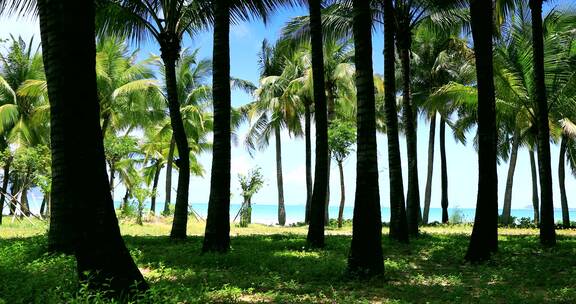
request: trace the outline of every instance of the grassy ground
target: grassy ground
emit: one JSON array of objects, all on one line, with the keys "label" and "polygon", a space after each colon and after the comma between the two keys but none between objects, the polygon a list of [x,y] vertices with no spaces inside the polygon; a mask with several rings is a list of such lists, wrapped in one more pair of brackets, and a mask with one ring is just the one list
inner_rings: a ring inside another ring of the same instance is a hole
[{"label": "grassy ground", "polygon": [[[147,223],[142,227],[128,223],[121,224],[125,240],[140,268],[152,287],[141,302],[164,303],[453,303],[574,303],[576,296],[576,230],[559,230],[559,245],[553,249],[541,249],[538,243],[538,231],[533,229],[501,229],[500,250],[491,263],[481,266],[465,264],[462,259],[467,246],[471,226],[444,226],[423,228],[423,236],[407,246],[390,241],[385,235],[383,244],[386,270],[386,277],[365,281],[356,281],[344,276],[347,254],[350,243],[350,227],[329,230],[326,249],[321,251],[304,251],[306,227],[283,228],[253,225],[248,228],[232,228],[232,251],[226,255],[199,255],[202,239],[203,223],[193,222],[189,224],[190,239],[182,242],[172,242],[167,237],[171,223],[160,220],[155,223]],[[73,257],[44,255],[46,225],[40,222],[11,224],[6,217],[4,224],[0,229],[0,303],[98,303],[100,295],[78,291]]]}]

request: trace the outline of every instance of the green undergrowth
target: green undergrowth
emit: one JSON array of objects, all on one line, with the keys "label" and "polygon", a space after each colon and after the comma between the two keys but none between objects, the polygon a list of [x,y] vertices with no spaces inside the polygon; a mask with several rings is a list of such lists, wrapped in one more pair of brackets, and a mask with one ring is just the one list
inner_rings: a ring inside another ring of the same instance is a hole
[{"label": "green undergrowth", "polygon": [[[463,258],[468,242],[467,227],[426,228],[420,238],[412,241],[410,245],[404,245],[388,240],[387,235],[383,239],[386,273],[383,277],[365,281],[358,281],[344,276],[350,241],[350,235],[329,235],[325,250],[311,251],[305,249],[305,234],[296,228],[280,228],[252,225],[251,235],[233,234],[231,252],[227,254],[200,254],[202,236],[190,236],[186,241],[172,242],[166,236],[140,235],[135,230],[124,238],[139,267],[151,286],[150,291],[132,302],[147,303],[573,303],[576,296],[576,238],[573,233],[560,234],[558,246],[552,249],[542,249],[538,243],[537,230],[506,230],[512,232],[501,236],[499,251],[491,262],[484,265],[471,265],[464,262]],[[0,303],[102,303],[108,301],[102,293],[90,293],[78,285],[75,272],[75,260],[71,257],[45,254],[46,236],[6,237],[4,225],[0,230]],[[283,234],[269,234],[276,229]],[[11,235],[18,235],[12,226]]]}]

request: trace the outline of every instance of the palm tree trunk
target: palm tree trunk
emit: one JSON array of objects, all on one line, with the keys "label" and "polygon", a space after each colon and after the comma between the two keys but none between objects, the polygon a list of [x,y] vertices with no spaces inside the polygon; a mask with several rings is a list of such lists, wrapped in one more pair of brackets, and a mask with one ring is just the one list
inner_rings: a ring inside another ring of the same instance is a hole
[{"label": "palm tree trunk", "polygon": [[428,156],[427,177],[425,189],[424,205],[423,218],[423,224],[428,224],[431,198],[432,186],[433,171],[434,163],[434,153],[435,139],[436,117],[436,111],[432,117],[430,121],[430,127],[428,147]]},{"label": "palm tree trunk", "polygon": [[276,159],[276,175],[277,179],[278,199],[278,222],[280,226],[284,226],[286,222],[286,214],[284,200],[284,193],[283,180],[282,167],[281,136],[280,129],[277,125],[275,128],[275,137]]},{"label": "palm tree trunk", "polygon": [[217,0],[213,3],[215,7],[214,26],[213,65],[214,124],[213,157],[208,213],[202,252],[228,252],[230,245],[230,208],[231,132],[230,124],[231,110],[230,71],[230,43],[229,39],[230,27],[230,9],[228,1],[222,0]]},{"label": "palm tree trunk", "polygon": [[126,189],[125,194],[124,196],[120,206],[120,210],[125,210],[128,206],[128,201],[130,197],[130,190],[127,186]]},{"label": "palm tree trunk", "polygon": [[420,205],[417,159],[417,139],[414,110],[411,99],[410,54],[410,33],[409,29],[402,31],[404,37],[399,37],[401,49],[401,59],[403,83],[403,119],[406,131],[407,156],[408,160],[408,180],[407,199],[406,203],[407,207],[407,219],[408,229],[410,236],[418,236],[418,218]]},{"label": "palm tree trunk", "polygon": [[537,174],[536,163],[534,154],[534,150],[530,149],[532,150],[529,150],[530,158],[531,171],[532,183],[532,199],[534,215],[534,224],[539,225],[539,208],[538,185],[538,179]]},{"label": "palm tree trunk", "polygon": [[445,136],[446,120],[441,116],[440,125],[440,145],[441,167],[441,196],[442,218],[442,223],[448,223],[449,219],[448,209],[449,205],[448,192],[448,177],[446,149],[446,141]]},{"label": "palm tree trunk", "polygon": [[114,188],[115,170],[115,166],[113,162],[108,162],[110,172],[109,175],[109,186],[111,190],[111,195],[113,199],[114,197]]},{"label": "palm tree trunk", "polygon": [[398,135],[398,127],[396,103],[395,66],[395,52],[394,48],[395,32],[394,10],[392,0],[385,0],[384,5],[384,80],[386,89],[385,94],[385,111],[388,151],[389,176],[390,188],[390,230],[389,237],[395,240],[405,243],[409,242],[406,212],[402,177],[401,158]]},{"label": "palm tree trunk", "polygon": [[24,186],[21,190],[20,204],[22,213],[25,216],[30,216],[30,211],[28,199],[28,186]]},{"label": "palm tree trunk", "polygon": [[465,259],[472,262],[480,262],[490,258],[491,253],[496,252],[498,248],[498,211],[497,156],[497,145],[495,99],[495,91],[493,75],[493,52],[492,48],[493,30],[493,6],[491,1],[489,6],[484,0],[470,0],[471,23],[474,45],[478,93],[478,171],[479,169],[477,204],[473,230]]},{"label": "palm tree trunk", "polygon": [[155,214],[156,210],[156,196],[159,178],[162,167],[160,162],[158,159],[156,162],[155,174],[154,175],[152,191],[151,200],[151,205],[150,207],[151,213]]},{"label": "palm tree trunk", "polygon": [[[335,99],[334,86],[330,83],[326,83],[325,86],[327,94],[326,93],[327,106],[327,110],[328,115],[327,117],[328,127],[329,129],[334,120],[336,115],[335,108]],[[329,213],[330,193],[330,184],[331,166],[331,162],[332,158],[330,156],[331,154],[330,147],[328,147],[328,161],[327,174],[326,172],[327,178],[327,190],[326,194],[325,217],[325,227],[329,224],[330,217]]]},{"label": "palm tree trunk", "polygon": [[510,223],[511,217],[511,212],[512,194],[514,174],[517,160],[517,155],[520,141],[520,137],[519,130],[515,130],[512,141],[512,146],[508,171],[504,200],[502,216],[502,225],[508,225],[512,223]]},{"label": "palm tree trunk", "polygon": [[353,232],[350,252],[348,258],[348,272],[362,276],[381,275],[384,271],[384,266],[382,248],[382,223],[381,218],[378,175],[375,105],[372,53],[372,40],[371,35],[372,21],[369,1],[361,0],[353,0],[353,27],[355,50],[357,101],[357,166],[356,187],[353,222]]},{"label": "palm tree trunk", "polygon": [[548,107],[546,92],[544,64],[544,50],[543,39],[542,16],[542,0],[529,0],[531,10],[532,28],[533,66],[534,64],[534,100],[536,109],[538,136],[538,157],[540,184],[541,213],[540,220],[540,241],[543,246],[554,246],[556,243],[556,234],[554,224],[554,214],[551,165],[551,159],[549,139],[550,137]]},{"label": "palm tree trunk", "polygon": [[342,161],[339,161],[338,164],[340,179],[340,187],[341,197],[338,216],[338,227],[341,228],[342,226],[343,219],[343,215],[345,204],[345,186],[344,177],[343,166]]},{"label": "palm tree trunk", "polygon": [[94,2],[70,0],[55,1],[39,0],[38,5],[44,62],[50,103],[52,168],[52,214],[48,239],[51,250],[75,253],[80,281],[87,284],[88,288],[111,290],[113,296],[123,295],[134,289],[142,290],[147,289],[147,285],[127,249],[121,236],[113,205],[107,174],[97,95],[95,65],[96,50],[95,39]]},{"label": "palm tree trunk", "polygon": [[11,186],[10,192],[9,207],[9,215],[14,215],[16,210],[17,204],[17,203],[15,200],[16,193],[17,189],[16,184],[17,186],[17,182],[18,181],[14,180]]},{"label": "palm tree trunk", "polygon": [[165,188],[165,203],[163,211],[163,215],[169,215],[170,213],[171,198],[172,188],[172,175],[173,161],[175,146],[175,141],[173,135],[170,142],[168,155],[167,160],[166,181]]},{"label": "palm tree trunk", "polygon": [[310,102],[306,101],[305,104],[305,138],[306,160],[306,188],[307,192],[306,201],[306,206],[305,223],[309,223],[310,218],[311,206],[312,190],[313,184],[312,180],[311,163],[311,123]]},{"label": "palm tree trunk", "polygon": [[40,208],[39,213],[40,216],[43,216],[46,210],[47,200],[47,196],[46,193],[43,197]]},{"label": "palm tree trunk", "polygon": [[186,238],[187,223],[188,217],[188,200],[190,176],[190,161],[189,156],[190,150],[182,119],[178,97],[176,73],[176,62],[179,57],[180,49],[180,41],[165,32],[167,42],[161,44],[161,56],[163,60],[165,69],[166,86],[171,125],[176,146],[179,158],[175,161],[178,168],[178,182],[175,206],[174,218],[170,235],[171,239],[182,239]]},{"label": "palm tree trunk", "polygon": [[2,189],[0,195],[0,225],[2,222],[2,213],[5,203],[7,190],[8,190],[9,177],[10,171],[11,159],[7,159],[4,166],[3,171],[3,176]]},{"label": "palm tree trunk", "polygon": [[565,183],[565,171],[566,153],[568,137],[566,135],[562,135],[559,158],[558,171],[559,184],[561,197],[561,203],[563,226],[565,228],[569,228],[570,226],[569,212],[567,198]]},{"label": "palm tree trunk", "polygon": [[316,135],[315,174],[314,179],[309,226],[307,237],[307,243],[309,247],[316,248],[322,248],[325,244],[324,230],[325,220],[325,212],[327,197],[328,178],[327,174],[329,165],[328,138],[327,105],[325,90],[325,85],[322,25],[321,16],[321,0],[309,0],[310,29],[311,35],[311,47],[313,78],[314,104]]}]

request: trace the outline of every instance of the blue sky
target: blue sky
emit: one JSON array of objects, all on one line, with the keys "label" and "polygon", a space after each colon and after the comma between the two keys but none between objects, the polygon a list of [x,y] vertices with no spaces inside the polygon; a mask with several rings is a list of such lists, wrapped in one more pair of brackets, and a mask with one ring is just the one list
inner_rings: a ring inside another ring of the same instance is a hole
[{"label": "blue sky", "polygon": [[[257,83],[259,74],[257,63],[257,54],[263,39],[276,40],[283,24],[293,16],[306,14],[306,8],[280,10],[271,18],[266,26],[258,21],[248,22],[234,25],[231,30],[231,75]],[[471,144],[465,146],[456,143],[449,132],[447,138],[448,187],[450,205],[462,208],[474,208],[476,204],[477,174],[477,156]],[[232,203],[240,203],[239,186],[237,182],[237,175],[259,165],[266,179],[266,186],[252,199],[255,204],[275,204],[277,200],[274,151],[273,147],[256,153],[252,158],[241,143],[232,150]],[[285,195],[286,204],[297,205],[305,203],[305,166],[304,141],[300,138],[290,138],[285,131],[282,136],[282,148]],[[524,208],[531,205],[531,182],[528,152],[522,147],[519,152],[513,191],[513,208]],[[7,38],[10,33],[28,38],[32,35],[39,38],[37,21],[33,20],[0,17],[0,38]],[[205,177],[193,177],[190,186],[190,203],[206,203],[208,199],[211,153],[205,153],[199,157],[206,171]],[[389,206],[389,196],[386,142],[386,136],[378,134],[378,158],[381,205],[385,207]],[[422,198],[426,179],[428,128],[428,122],[418,120],[418,151],[420,190]],[[212,32],[206,32],[185,40],[183,47],[200,48],[200,56],[204,58],[212,57]],[[352,155],[344,164],[347,205],[353,205],[355,178],[355,155]],[[376,31],[373,38],[374,73],[383,73],[383,36],[381,31]],[[440,207],[440,168],[437,133],[432,198],[432,207]],[[332,162],[331,186],[331,204],[336,205],[340,201],[339,184],[336,165]],[[557,181],[558,145],[552,144],[552,155],[555,205],[559,206],[559,194]],[[499,200],[501,205],[503,200],[508,164],[503,162],[498,168],[499,184]],[[232,106],[239,106],[252,101],[251,96],[240,92],[233,92]],[[576,181],[570,174],[566,180],[569,204],[575,199],[571,189],[576,189]],[[140,46],[141,56],[159,52],[158,46],[152,43],[147,43]],[[400,136],[405,185],[407,183],[405,137]],[[160,180],[159,200],[163,202],[165,173],[163,170]],[[569,4],[573,0],[561,0],[546,5],[546,11],[553,5],[563,6]],[[119,185],[115,192],[115,199],[120,200],[124,190]],[[243,136],[247,126],[243,126],[239,132]]]}]

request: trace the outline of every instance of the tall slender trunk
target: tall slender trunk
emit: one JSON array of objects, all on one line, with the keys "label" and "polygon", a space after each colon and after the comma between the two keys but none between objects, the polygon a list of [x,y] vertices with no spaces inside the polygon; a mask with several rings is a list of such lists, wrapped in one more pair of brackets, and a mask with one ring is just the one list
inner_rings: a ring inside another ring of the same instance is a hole
[{"label": "tall slender trunk", "polygon": [[161,164],[159,160],[157,160],[156,163],[155,167],[155,172],[153,182],[152,192],[151,199],[151,205],[150,207],[151,213],[155,214],[156,212],[156,203],[157,191],[160,173],[162,168]]},{"label": "tall slender trunk", "polygon": [[353,27],[355,50],[357,101],[357,169],[352,239],[350,252],[348,258],[348,272],[362,276],[370,276],[382,274],[384,269],[382,246],[382,225],[379,194],[375,107],[372,53],[372,39],[371,34],[372,20],[369,0],[353,0]]},{"label": "tall slender trunk", "polygon": [[515,130],[513,135],[508,172],[505,192],[503,208],[502,215],[502,224],[507,225],[511,224],[511,212],[512,194],[514,174],[517,160],[517,155],[520,142],[520,137],[519,130]]},{"label": "tall slender trunk", "polygon": [[529,149],[531,170],[532,184],[532,196],[534,223],[539,226],[539,217],[540,219],[539,212],[539,207],[538,184],[538,178],[537,174],[536,163],[534,153],[535,153],[533,149]]},{"label": "tall slender trunk", "polygon": [[339,208],[338,219],[338,227],[341,228],[342,226],[343,219],[343,215],[345,204],[345,189],[344,174],[342,161],[338,161],[339,174],[340,178],[340,190],[341,196]]},{"label": "tall slender trunk", "polygon": [[542,0],[530,0],[532,27],[532,39],[534,74],[534,101],[536,109],[538,136],[538,162],[539,166],[541,210],[540,223],[540,241],[543,246],[554,246],[556,243],[556,234],[554,224],[554,214],[551,165],[549,119],[546,92],[544,61],[543,28],[542,25]]},{"label": "tall slender trunk", "polygon": [[409,29],[401,31],[405,37],[399,38],[401,47],[400,47],[403,84],[403,109],[402,114],[406,132],[407,155],[408,161],[408,185],[406,201],[407,209],[406,207],[408,229],[410,236],[418,236],[418,217],[420,210],[420,201],[418,175],[417,158],[417,138],[415,122],[415,116],[411,98],[411,78],[410,74],[411,70],[410,63],[410,46],[411,34]]},{"label": "tall slender trunk", "polygon": [[175,148],[175,141],[173,135],[170,142],[168,155],[167,160],[166,181],[165,188],[165,203],[163,211],[163,215],[169,215],[170,213],[171,198],[172,188],[172,178],[173,160]]},{"label": "tall slender trunk", "polygon": [[474,225],[469,245],[465,259],[472,262],[479,262],[489,259],[492,253],[498,250],[498,208],[497,159],[497,141],[496,126],[495,93],[493,74],[493,10],[492,1],[489,6],[484,0],[470,0],[471,23],[474,45],[478,93],[478,185],[477,204]]},{"label": "tall slender trunk", "polygon": [[320,248],[324,247],[325,243],[324,231],[328,181],[327,171],[329,166],[328,137],[327,104],[325,90],[325,85],[322,25],[321,16],[321,0],[309,0],[310,29],[311,35],[311,48],[313,79],[314,109],[315,117],[316,141],[315,168],[309,227],[307,238],[307,243],[309,247],[316,248]]},{"label": "tall slender trunk", "polygon": [[277,126],[275,129],[275,135],[274,133],[275,138],[276,158],[276,175],[277,179],[278,199],[278,222],[280,226],[284,226],[286,222],[286,214],[284,202],[284,189],[283,185],[282,164],[282,160],[281,139],[280,128]]},{"label": "tall slender trunk", "polygon": [[[325,85],[326,91],[327,109],[328,117],[327,115],[328,129],[329,129],[333,122],[336,114],[335,109],[335,100],[334,85],[328,81]],[[328,165],[326,174],[327,176],[327,190],[326,194],[325,217],[325,225],[326,227],[329,223],[330,218],[329,211],[330,197],[331,163],[332,158],[330,156],[331,154],[330,147],[328,147]]]},{"label": "tall slender trunk", "polygon": [[445,136],[446,120],[441,116],[440,125],[440,147],[441,169],[441,196],[442,218],[442,223],[448,223],[449,219],[448,209],[449,205],[448,190],[448,177],[446,149],[446,141]]},{"label": "tall slender trunk", "polygon": [[430,121],[430,126],[428,148],[428,156],[427,177],[425,189],[424,203],[423,220],[423,224],[428,224],[432,189],[432,183],[434,163],[434,153],[435,139],[436,117],[437,115],[435,111]]},{"label": "tall slender trunk", "polygon": [[231,145],[231,130],[230,126],[231,108],[230,75],[230,43],[229,39],[230,29],[230,11],[229,2],[224,0],[217,0],[213,3],[215,7],[214,26],[213,65],[214,124],[214,130],[212,170],[208,212],[203,248],[203,252],[228,252],[230,245],[230,213]]},{"label": "tall slender trunk", "polygon": [[[3,171],[3,178],[2,187],[0,195],[0,225],[2,222],[2,214],[6,199],[6,194],[8,189],[9,177],[10,171],[11,159],[7,159],[5,163]],[[10,210],[10,206],[8,209]]]},{"label": "tall slender trunk", "polygon": [[175,206],[174,218],[170,235],[171,239],[182,239],[186,238],[188,214],[188,200],[190,176],[190,161],[189,156],[190,150],[187,139],[180,110],[180,103],[178,99],[178,95],[176,73],[176,62],[179,58],[180,52],[180,41],[178,35],[168,32],[163,32],[161,38],[161,56],[164,63],[168,104],[170,115],[171,126],[173,131],[173,137],[175,141],[179,157],[175,162],[178,167],[178,182]]},{"label": "tall slender trunk", "polygon": [[110,172],[109,175],[109,186],[111,190],[111,195],[113,199],[114,197],[114,188],[115,170],[115,165],[114,163],[110,161],[108,164]]},{"label": "tall slender trunk", "polygon": [[52,164],[52,205],[48,243],[51,250],[75,253],[78,276],[90,288],[111,290],[118,296],[134,289],[144,290],[148,287],[121,238],[107,176],[97,94],[95,66],[96,48],[95,43],[94,1],[63,0],[59,1],[37,0],[38,6],[43,53],[51,112],[50,116]]},{"label": "tall slender trunk", "polygon": [[566,228],[570,227],[570,222],[568,204],[565,183],[565,167],[566,157],[567,141],[569,140],[567,136],[563,134],[562,137],[560,149],[558,169],[558,173],[559,185],[561,197],[561,205],[562,213],[563,227]]},{"label": "tall slender trunk", "polygon": [[30,211],[28,199],[28,186],[24,186],[21,190],[20,204],[21,208],[22,214],[26,216],[30,216],[31,212]]},{"label": "tall slender trunk", "polygon": [[17,201],[15,199],[16,194],[17,190],[17,180],[14,180],[11,186],[10,192],[9,207],[9,215],[14,215],[16,210],[17,205]]},{"label": "tall slender trunk", "polygon": [[40,216],[43,216],[45,214],[47,202],[47,195],[45,195],[47,194],[43,195],[43,197],[40,208],[39,213]]},{"label": "tall slender trunk", "polygon": [[409,242],[403,183],[402,178],[401,157],[399,145],[397,112],[396,105],[395,62],[395,52],[394,48],[395,34],[394,8],[391,0],[385,0],[384,5],[384,80],[386,89],[385,92],[385,113],[387,137],[390,191],[390,230],[389,237],[395,240],[405,243]]},{"label": "tall slender trunk", "polygon": [[305,219],[305,223],[309,223],[310,217],[311,207],[312,189],[313,185],[311,167],[311,131],[311,123],[310,102],[306,100],[305,105],[305,138],[306,160],[306,202]]},{"label": "tall slender trunk", "polygon": [[130,197],[130,190],[127,186],[126,189],[125,194],[124,196],[120,206],[120,210],[125,210],[128,206],[128,201]]}]

